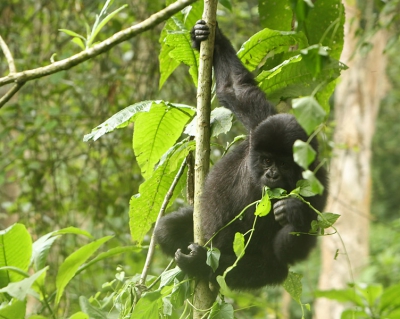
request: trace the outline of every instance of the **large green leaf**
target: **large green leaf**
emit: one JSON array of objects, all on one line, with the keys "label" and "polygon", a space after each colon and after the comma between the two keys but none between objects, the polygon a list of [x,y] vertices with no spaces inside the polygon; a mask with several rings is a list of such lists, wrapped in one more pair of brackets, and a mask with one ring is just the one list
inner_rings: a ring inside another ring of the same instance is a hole
[{"label": "large green leaf", "polygon": [[343,48],[344,38],[344,22],[345,18],[344,11],[344,7],[341,0],[319,0],[314,2],[314,7],[309,13],[305,22],[306,28],[308,31],[307,35],[310,45],[315,44],[320,44],[324,46],[327,46],[331,49],[329,53],[332,58],[339,59]]},{"label": "large green leaf", "polygon": [[142,101],[127,107],[115,114],[104,122],[92,130],[92,132],[84,136],[83,141],[96,140],[105,134],[111,132],[117,128],[121,128],[126,126],[133,118],[137,113],[149,111],[152,104],[159,101]]},{"label": "large green leaf", "polygon": [[[131,198],[129,214],[130,218],[130,229],[133,240],[141,243],[145,235],[150,229],[156,219],[165,196],[170,187],[183,160],[187,155],[195,146],[194,142],[184,142],[176,145],[161,159],[160,163],[151,177],[139,186],[139,193]],[[176,188],[172,197],[169,203],[170,206],[180,191],[184,186],[185,174]]]},{"label": "large green leaf", "polygon": [[257,80],[261,89],[266,93],[269,100],[276,104],[281,100],[289,98],[295,98],[301,96],[306,96],[312,94],[315,89],[320,87],[322,83],[327,83],[339,77],[341,70],[345,69],[345,66],[341,63],[331,58],[330,63],[326,63],[316,78],[303,62],[301,55],[297,55],[283,62],[282,64],[271,70],[262,72],[257,76]]},{"label": "large green leaf", "polygon": [[79,267],[94,253],[95,253],[100,246],[113,237],[114,236],[107,236],[100,239],[90,243],[80,248],[69,256],[64,261],[59,268],[59,270],[56,278],[56,282],[57,292],[55,301],[57,305],[60,300],[66,286],[75,275]]},{"label": "large green leaf", "polygon": [[[326,116],[325,110],[320,106],[318,102],[314,97],[310,96],[306,96],[296,99],[294,99],[292,103],[293,105],[293,111],[296,118],[299,123],[309,136],[315,129],[315,128],[323,122]],[[302,167],[306,168],[305,166]]]},{"label": "large green leaf", "polygon": [[161,77],[159,86],[161,87],[170,75],[181,62],[189,66],[189,72],[196,86],[197,86],[198,70],[198,61],[199,53],[191,48],[191,41],[189,32],[182,20],[177,17],[172,17],[167,23],[160,37],[160,42],[162,46],[161,51],[159,56]]},{"label": "large green leaf", "polygon": [[162,305],[162,296],[160,291],[155,291],[151,292],[146,292],[138,302],[133,310],[131,318],[140,319],[159,319],[159,309]]},{"label": "large green leaf", "polygon": [[[160,73],[159,88],[161,88],[165,82],[181,62],[185,62],[179,57],[179,53],[182,48],[178,49],[176,47],[179,43],[174,43],[174,38],[170,38],[168,37],[171,31],[180,31],[188,35],[187,30],[191,29],[200,18],[202,14],[204,5],[203,1],[199,1],[187,7],[186,8],[167,21],[161,33],[159,41],[161,45],[159,60]],[[189,59],[185,58],[185,61],[190,61],[187,64],[193,68],[192,73],[197,74],[197,58],[198,52],[189,53],[185,51],[189,49],[187,44],[191,45],[187,37],[181,37],[179,39],[186,48],[184,51],[189,57]],[[192,60],[191,54],[195,54],[196,60]],[[193,80],[197,83],[197,78]],[[196,61],[196,64],[190,65]],[[178,52],[172,52],[176,50]]]},{"label": "large green leaf", "polygon": [[232,305],[223,301],[221,304],[216,301],[213,305],[210,312],[209,319],[231,319],[235,318],[234,315],[234,310]]},{"label": "large green leaf", "polygon": [[267,1],[263,0],[259,0],[258,3],[259,14],[260,18],[260,22],[263,27],[267,27],[273,29],[286,31],[290,31],[292,28],[293,17],[293,13],[291,9],[291,4],[292,0]]},{"label": "large green leaf", "polygon": [[311,145],[305,142],[300,140],[296,140],[293,146],[293,153],[294,161],[300,166],[305,169],[308,169],[308,167],[314,160],[316,156],[316,152],[311,146]]},{"label": "large green leaf", "polygon": [[149,112],[143,113],[138,116],[135,122],[135,127],[133,137],[133,147],[137,161],[141,169],[143,177],[147,179],[153,174],[153,170],[163,154],[171,147],[172,147],[181,135],[185,125],[195,113],[195,109],[189,106],[183,105],[179,105],[167,104],[163,102],[154,103]]},{"label": "large green leaf", "polygon": [[5,302],[0,305],[0,318],[5,319],[23,319],[25,318],[26,306],[26,300],[22,301],[16,299],[12,299],[11,301],[7,303]]},{"label": "large green leaf", "polygon": [[243,44],[237,55],[244,65],[251,71],[257,68],[259,65],[265,58],[268,53],[272,51],[276,54],[288,51],[290,47],[296,45],[301,49],[307,47],[307,39],[303,33],[271,30],[272,29],[264,29],[254,35],[247,41]]},{"label": "large green leaf", "polygon": [[282,285],[285,290],[289,293],[294,300],[300,304],[301,304],[302,285],[301,280],[303,276],[299,274],[293,272],[289,272],[289,274],[285,281]]},{"label": "large green leaf", "polygon": [[[211,136],[216,137],[222,133],[227,133],[231,129],[233,116],[231,111],[224,107],[217,107],[211,111],[210,118],[211,132]],[[190,123],[186,127],[184,133],[192,136],[196,136],[196,132],[197,128],[196,124],[197,122],[197,114]]]},{"label": "large green leaf", "polygon": [[[4,230],[0,231],[0,267],[7,266],[14,266],[26,272],[28,269],[30,263],[32,252],[32,242],[30,234],[27,231],[24,225],[20,224],[15,224]],[[7,286],[10,282],[14,282],[24,278],[24,277],[17,273],[6,270],[0,270],[0,288]]]},{"label": "large green leaf", "polygon": [[166,38],[169,31],[178,29],[177,25],[176,25],[172,19],[168,19],[160,35],[159,41],[161,46],[159,57],[160,80],[159,81],[159,89],[161,89],[163,85],[168,78],[178,66],[179,66],[180,62],[171,57],[169,54],[174,48],[166,43]]}]

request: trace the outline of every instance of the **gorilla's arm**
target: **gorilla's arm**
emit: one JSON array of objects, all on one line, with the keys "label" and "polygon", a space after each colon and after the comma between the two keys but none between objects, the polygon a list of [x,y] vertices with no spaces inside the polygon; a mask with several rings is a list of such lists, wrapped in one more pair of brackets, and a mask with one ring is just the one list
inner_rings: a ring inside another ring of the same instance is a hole
[{"label": "gorilla's arm", "polygon": [[[236,55],[235,51],[230,42],[221,31],[217,26],[216,30],[213,62],[216,81],[217,96],[221,104],[231,110],[245,126],[249,132],[262,121],[269,116],[276,113],[275,109],[267,100],[264,93],[260,90],[255,81],[253,76],[243,65]],[[205,40],[208,36],[209,30],[204,21],[200,20],[196,24],[192,30],[191,35],[193,47],[199,49],[201,41]]]}]

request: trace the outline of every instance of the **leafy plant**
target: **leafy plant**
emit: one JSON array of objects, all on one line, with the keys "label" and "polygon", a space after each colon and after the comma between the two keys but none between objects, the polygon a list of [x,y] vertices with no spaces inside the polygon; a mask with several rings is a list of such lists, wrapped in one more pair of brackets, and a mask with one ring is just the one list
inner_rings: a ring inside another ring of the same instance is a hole
[{"label": "leafy plant", "polygon": [[400,317],[400,285],[397,284],[384,289],[382,285],[378,284],[357,284],[346,289],[337,290],[319,291],[315,293],[317,297],[322,297],[338,301],[344,303],[350,303],[354,306],[344,310],[341,316],[342,319],[352,319],[381,318],[396,319]]}]

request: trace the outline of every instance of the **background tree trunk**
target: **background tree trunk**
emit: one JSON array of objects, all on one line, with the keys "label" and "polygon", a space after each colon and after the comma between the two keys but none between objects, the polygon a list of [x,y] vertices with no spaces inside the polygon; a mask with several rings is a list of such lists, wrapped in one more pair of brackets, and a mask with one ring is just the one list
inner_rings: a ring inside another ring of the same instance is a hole
[{"label": "background tree trunk", "polygon": [[[322,239],[322,265],[319,286],[319,290],[339,289],[344,288],[358,276],[363,268],[368,263],[369,247],[369,236],[371,177],[370,167],[371,155],[371,143],[375,128],[375,124],[380,102],[388,88],[388,82],[386,76],[386,57],[383,53],[388,38],[387,31],[382,29],[377,32],[369,41],[372,45],[372,49],[366,54],[358,50],[359,39],[355,34],[360,25],[360,11],[356,6],[345,2],[346,13],[345,34],[345,44],[342,54],[341,61],[348,65],[349,69],[344,72],[335,94],[335,114],[336,130],[334,135],[335,149],[331,163],[330,174],[330,195],[325,211],[337,213],[341,215],[336,225],[339,232],[343,239],[347,252],[347,257],[338,235],[327,236]],[[339,319],[345,305],[326,299],[318,299],[315,304],[315,319]],[[335,259],[336,251],[340,253]]]}]

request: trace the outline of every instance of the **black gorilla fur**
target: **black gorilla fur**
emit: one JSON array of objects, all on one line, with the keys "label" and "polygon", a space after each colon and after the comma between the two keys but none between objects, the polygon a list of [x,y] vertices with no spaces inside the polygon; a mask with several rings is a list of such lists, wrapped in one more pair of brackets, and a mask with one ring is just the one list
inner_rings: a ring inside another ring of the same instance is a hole
[{"label": "black gorilla fur", "polygon": [[[206,240],[228,223],[248,205],[261,198],[263,187],[282,188],[289,192],[296,187],[296,182],[302,178],[302,169],[293,160],[293,143],[298,139],[306,142],[308,137],[294,117],[288,114],[278,114],[257,85],[252,74],[241,64],[230,42],[217,27],[215,40],[214,67],[217,94],[220,104],[230,109],[249,131],[249,137],[216,164],[207,178],[203,192],[201,205],[202,223],[201,227]],[[229,272],[226,278],[227,285],[233,289],[249,289],[282,283],[288,275],[288,265],[305,258],[316,244],[316,237],[309,235],[294,236],[290,232],[309,232],[311,221],[317,218],[316,213],[298,199],[290,198],[272,202],[273,206],[271,213],[264,217],[258,219],[251,241],[238,265]],[[236,232],[245,233],[252,229],[254,218],[254,204],[243,216],[217,234],[211,243],[221,251],[218,270],[214,273],[206,263],[206,249],[193,243],[193,214],[191,208],[185,208],[163,217],[155,231],[156,238],[162,250],[169,255],[174,256],[179,267],[190,276],[207,278],[212,281],[236,260],[233,248],[233,240]],[[199,50],[200,42],[208,38],[209,30],[204,21],[198,21],[191,32],[193,47]],[[316,175],[325,187],[323,195],[306,199],[317,209],[322,210],[325,204],[327,182],[325,169],[321,166]],[[319,163],[316,159],[309,168],[314,170]],[[311,144],[315,150],[319,149],[317,143],[314,139]]]}]

